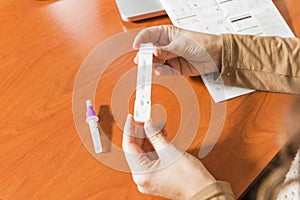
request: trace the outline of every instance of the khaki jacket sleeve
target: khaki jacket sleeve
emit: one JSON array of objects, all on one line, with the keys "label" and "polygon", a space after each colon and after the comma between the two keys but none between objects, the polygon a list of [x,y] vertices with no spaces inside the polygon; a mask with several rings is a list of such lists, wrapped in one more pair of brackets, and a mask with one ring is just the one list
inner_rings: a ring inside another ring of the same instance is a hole
[{"label": "khaki jacket sleeve", "polygon": [[232,191],[229,183],[220,181],[218,181],[208,186],[197,193],[189,200],[236,200]]},{"label": "khaki jacket sleeve", "polygon": [[278,92],[300,94],[300,38],[294,38],[268,37],[245,35],[223,34],[222,37],[223,42],[222,55],[222,64],[221,75],[218,77],[217,82],[222,82],[226,85],[235,86],[254,89],[257,90]]}]

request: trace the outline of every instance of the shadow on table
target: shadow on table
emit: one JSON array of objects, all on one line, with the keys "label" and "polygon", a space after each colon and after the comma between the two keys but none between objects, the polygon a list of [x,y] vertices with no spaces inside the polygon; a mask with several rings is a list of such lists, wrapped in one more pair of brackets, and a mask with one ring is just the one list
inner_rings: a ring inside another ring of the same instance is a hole
[{"label": "shadow on table", "polygon": [[[106,152],[110,152],[111,150],[112,129],[112,128],[114,121],[114,120],[113,116],[110,111],[110,107],[107,105],[101,105],[99,111],[98,116],[100,120],[99,119],[99,123],[101,130],[101,135],[102,133],[101,142],[105,153]],[[105,138],[104,136],[105,134]]]}]

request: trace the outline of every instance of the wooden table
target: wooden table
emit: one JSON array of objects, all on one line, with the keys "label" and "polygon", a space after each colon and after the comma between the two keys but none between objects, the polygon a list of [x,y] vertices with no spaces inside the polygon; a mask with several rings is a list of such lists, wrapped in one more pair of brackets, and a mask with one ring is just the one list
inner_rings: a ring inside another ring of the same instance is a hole
[{"label": "wooden table", "polygon": [[[64,1],[29,1],[12,0],[0,2],[0,36],[1,54],[0,93],[1,97],[0,110],[1,125],[0,144],[0,199],[148,199],[162,199],[157,197],[139,194],[129,173],[118,171],[101,163],[90,153],[92,149],[84,147],[80,133],[78,134],[73,118],[72,106],[73,88],[81,65],[91,50],[105,40],[117,33],[155,25],[170,24],[170,20],[166,16],[134,23],[126,23],[121,21],[113,0],[86,1],[82,0]],[[295,98],[291,95],[260,92],[256,92],[236,98],[225,103],[226,107],[221,135],[215,147],[202,161],[216,178],[230,182],[235,193],[238,197],[255,178],[285,143],[289,137],[284,121]],[[120,147],[122,135],[122,118],[128,111],[122,109],[121,115],[116,119],[117,112],[112,110],[111,100],[115,86],[125,73],[135,67],[132,61],[135,52],[129,52],[110,64],[98,82],[95,98],[96,110],[99,114],[101,127],[106,135],[116,147]],[[187,151],[197,155],[211,122],[213,104],[209,95],[199,78],[185,78],[194,91],[198,101],[200,116],[195,138]],[[162,105],[157,107],[165,116],[170,140],[174,137],[182,120],[191,120],[192,115],[184,116],[181,120],[180,103],[173,91],[158,84],[153,87],[153,102]],[[275,3],[283,16],[296,35],[300,36],[300,5],[297,0],[276,0]],[[129,112],[133,111],[132,106],[134,93],[124,100],[129,104]],[[82,126],[88,126],[82,120]],[[105,155],[109,157],[109,150]]]}]

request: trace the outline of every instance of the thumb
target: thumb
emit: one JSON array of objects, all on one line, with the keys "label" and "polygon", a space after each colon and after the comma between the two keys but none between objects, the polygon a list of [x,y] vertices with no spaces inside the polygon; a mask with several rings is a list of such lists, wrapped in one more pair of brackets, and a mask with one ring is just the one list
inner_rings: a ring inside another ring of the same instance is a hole
[{"label": "thumb", "polygon": [[144,126],[145,132],[150,141],[154,148],[161,162],[161,166],[166,166],[172,163],[178,159],[182,154],[183,152],[179,150],[173,145],[168,142],[162,131],[149,120],[145,122]]},{"label": "thumb", "polygon": [[[180,64],[178,61],[177,63],[171,62],[174,60],[170,60],[170,61],[167,62],[169,63],[161,64],[154,64],[153,66],[155,75],[158,76],[178,76],[182,75],[181,73],[174,69],[179,67],[176,66],[180,66]],[[172,67],[169,65],[173,64]]]},{"label": "thumb", "polygon": [[173,43],[171,43],[165,46],[157,46],[153,53],[154,54],[156,58],[164,60],[168,60],[173,59],[179,56],[175,53],[175,49],[174,49],[173,45],[170,45]]},{"label": "thumb", "polygon": [[145,132],[147,136],[152,144],[154,148],[157,152],[168,146],[168,142],[165,137],[161,130],[156,126],[149,120],[147,120],[144,125]]}]

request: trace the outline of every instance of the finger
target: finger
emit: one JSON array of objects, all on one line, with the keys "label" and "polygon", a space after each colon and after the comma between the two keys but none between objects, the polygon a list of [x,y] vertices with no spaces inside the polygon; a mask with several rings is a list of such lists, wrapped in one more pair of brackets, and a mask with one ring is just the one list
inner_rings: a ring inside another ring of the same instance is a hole
[{"label": "finger", "polygon": [[173,53],[172,50],[170,46],[171,45],[166,45],[168,46],[162,46],[156,47],[155,52],[154,50],[154,55],[159,59],[163,60],[167,60],[174,59],[174,58],[178,57],[178,53],[177,55],[174,51]]},{"label": "finger", "polygon": [[176,76],[180,75],[189,76],[199,76],[201,73],[201,71],[198,71],[198,69],[181,57],[177,57],[177,58],[169,60],[163,65],[159,65],[159,64],[154,66],[155,68],[155,74],[159,76]]},{"label": "finger", "polygon": [[[154,53],[153,60],[153,65],[154,73],[158,76],[177,76],[182,74],[179,74],[175,71],[168,65],[166,64],[166,60],[164,60],[155,56],[155,54]],[[135,64],[138,64],[139,55],[137,52],[133,60]],[[178,63],[174,63],[171,59],[172,64],[178,65]],[[175,58],[176,62],[178,59]],[[160,57],[162,57],[161,55]]]},{"label": "finger", "polygon": [[151,27],[144,29],[137,34],[133,43],[133,49],[137,50],[139,47],[141,43],[151,43],[155,46],[164,46],[170,43],[169,35],[174,31],[174,26],[168,25],[162,25],[164,26],[159,26]]},{"label": "finger", "polygon": [[[133,153],[139,153],[144,152],[143,149],[144,142],[146,137],[144,131],[143,127],[136,127],[133,117],[130,113],[127,117],[124,128],[124,131],[122,145],[125,151],[126,150],[132,150],[128,152],[130,152],[134,149],[136,149],[137,150],[133,151]],[[141,148],[137,149],[136,148],[135,145],[137,145]]]},{"label": "finger", "polygon": [[[158,156],[153,147],[153,146],[149,140],[150,139],[146,139],[144,142],[143,147],[144,151],[148,153],[147,156],[150,160],[154,160],[158,159]],[[159,121],[156,125],[158,129],[162,132],[164,136],[167,136],[167,133],[165,129],[165,124],[166,126],[165,120],[160,120],[162,121]]]},{"label": "finger", "polygon": [[[176,70],[172,67],[169,64],[169,62],[164,64],[163,65],[159,64],[154,65],[154,71],[155,75],[160,76],[181,76],[180,71]],[[176,66],[175,68],[177,68]]]},{"label": "finger", "polygon": [[162,133],[166,138],[167,135],[167,131],[165,130],[166,122],[165,120],[160,120],[157,124],[158,129],[160,129]]},{"label": "finger", "polygon": [[[153,51],[153,53],[154,57],[153,62],[163,63],[168,60],[173,59],[179,56],[176,53],[172,52],[172,47],[171,49],[170,45],[166,45],[168,46],[162,46],[156,47]],[[137,52],[133,60],[136,65],[138,62],[139,56]],[[135,49],[137,50],[139,47],[138,45]],[[140,46],[140,43],[139,44]]]},{"label": "finger", "polygon": [[[154,57],[153,55],[153,63],[157,63],[162,64],[166,61],[165,60],[157,58],[155,54],[153,52]],[[133,60],[135,64],[138,64],[139,57],[139,53],[137,52],[135,55],[135,56]]]},{"label": "finger", "polygon": [[[158,64],[164,64],[165,60],[157,58],[154,53],[153,59],[153,63]],[[139,57],[139,53],[136,53],[136,54],[133,60],[135,64],[138,64]]]},{"label": "finger", "polygon": [[153,59],[153,65],[163,65],[166,61],[162,59],[158,59],[158,58],[154,56]]},{"label": "finger", "polygon": [[[151,177],[149,176],[146,178],[143,177],[139,178],[138,176],[138,180],[140,179],[143,181],[137,181],[141,183],[142,184],[138,184],[135,182],[137,185],[137,187],[138,191],[144,194],[153,194],[153,187],[151,185],[150,180],[151,182]],[[143,180],[144,179],[146,180]]]},{"label": "finger", "polygon": [[139,47],[141,43],[147,43],[151,42],[151,43],[155,42],[155,43],[159,40],[160,36],[160,31],[159,27],[152,27],[144,29],[138,33],[134,40],[133,45],[133,49],[138,50]]},{"label": "finger", "polygon": [[[150,171],[156,165],[148,158],[148,154],[144,151],[143,146],[143,142],[139,141],[142,140],[146,140],[143,138],[138,138],[132,135],[136,135],[135,130],[135,123],[132,115],[129,114],[127,117],[124,128],[123,138],[122,143],[122,147],[124,151],[125,157],[132,173],[146,173]],[[138,134],[139,130],[139,128],[137,132]]]},{"label": "finger", "polygon": [[166,124],[165,120],[161,120],[157,123],[156,124],[157,128],[163,132],[164,128],[165,128]]},{"label": "finger", "polygon": [[133,60],[135,64],[139,64],[138,63],[139,54],[137,52]]},{"label": "finger", "polygon": [[[174,59],[169,60],[163,64],[158,63],[154,63],[154,65],[153,66],[155,75],[160,76],[178,76],[182,75],[187,76],[198,76],[203,73],[204,73],[207,65],[206,64],[202,64],[201,67],[204,69],[199,70],[191,64],[186,61],[185,59],[179,57]],[[210,72],[212,71],[208,71],[208,73]]]},{"label": "finger", "polygon": [[147,121],[146,121],[144,125],[146,134],[157,153],[159,158],[161,161],[161,166],[165,166],[171,163],[179,158],[182,153],[182,152],[177,149],[176,147],[169,143],[164,135],[161,130],[160,130],[149,120]]},{"label": "finger", "polygon": [[174,68],[181,74],[187,76],[199,76],[200,74],[200,72],[190,63],[185,59],[181,57],[178,57],[176,60],[174,59],[167,62],[172,66],[173,64],[174,66],[176,62],[177,64],[175,65],[179,68]]},{"label": "finger", "polygon": [[131,144],[129,143],[135,143],[135,138],[133,136],[135,132],[135,124],[133,118],[134,117],[130,114],[128,114],[126,120],[124,127],[124,131],[123,136],[122,145],[126,147],[127,146]]},{"label": "finger", "polygon": [[159,76],[174,76],[183,75],[192,76],[199,75],[199,72],[194,68],[195,67],[183,58],[181,57],[176,57],[166,61],[164,64],[154,63],[154,69],[155,67],[154,73]]},{"label": "finger", "polygon": [[148,194],[148,191],[143,187],[139,185],[137,185],[137,188],[140,193],[144,194]]},{"label": "finger", "polygon": [[142,126],[137,126],[135,136],[135,140],[136,144],[140,146],[143,150],[147,152],[143,147],[146,139],[146,136],[144,130]]},{"label": "finger", "polygon": [[161,131],[149,120],[147,120],[144,125],[145,131],[145,132],[151,143],[156,151],[158,151],[168,146],[168,142]]}]

